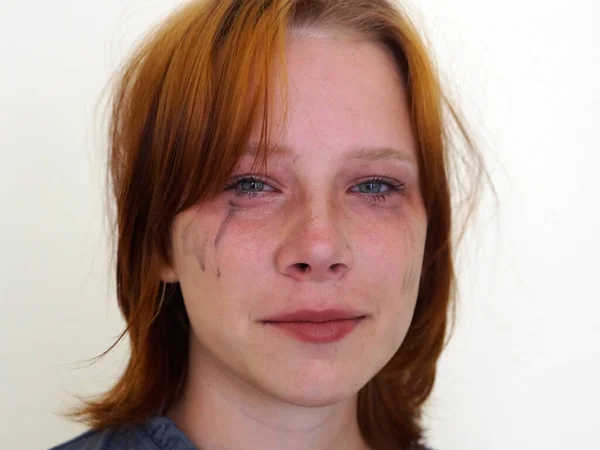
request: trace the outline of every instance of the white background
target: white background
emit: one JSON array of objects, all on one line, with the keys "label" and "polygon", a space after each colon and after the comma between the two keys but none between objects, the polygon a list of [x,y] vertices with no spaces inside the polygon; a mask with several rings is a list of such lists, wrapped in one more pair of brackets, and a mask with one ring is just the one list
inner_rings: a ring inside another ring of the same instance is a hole
[{"label": "white background", "polygon": [[[438,450],[600,449],[598,438],[600,391],[600,213],[600,3],[596,0],[418,0],[411,1],[421,23],[486,154],[498,193],[498,208],[488,199],[468,245],[460,276],[462,291],[456,333],[440,364],[439,379],[426,412],[431,445]],[[0,374],[0,443],[6,449],[44,449],[83,430],[55,414],[70,404],[70,393],[94,393],[112,383],[125,357],[125,345],[89,370],[77,363],[103,352],[122,328],[112,289],[104,203],[104,139],[99,130],[102,117],[96,110],[100,93],[122,57],[144,30],[178,4],[175,0],[4,0],[0,1]]]}]

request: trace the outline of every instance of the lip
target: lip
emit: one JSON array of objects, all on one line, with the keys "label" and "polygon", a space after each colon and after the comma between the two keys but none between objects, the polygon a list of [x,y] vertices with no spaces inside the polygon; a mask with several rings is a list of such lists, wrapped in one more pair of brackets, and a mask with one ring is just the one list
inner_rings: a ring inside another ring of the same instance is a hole
[{"label": "lip", "polygon": [[261,322],[284,333],[301,342],[316,344],[325,344],[339,341],[352,332],[368,316],[355,310],[332,309],[320,310],[303,309],[284,313],[272,316]]},{"label": "lip", "polygon": [[275,322],[313,322],[318,323],[334,321],[339,321],[362,318],[366,316],[364,313],[350,309],[326,309],[322,310],[302,309],[283,313],[268,317],[261,321],[266,323]]}]

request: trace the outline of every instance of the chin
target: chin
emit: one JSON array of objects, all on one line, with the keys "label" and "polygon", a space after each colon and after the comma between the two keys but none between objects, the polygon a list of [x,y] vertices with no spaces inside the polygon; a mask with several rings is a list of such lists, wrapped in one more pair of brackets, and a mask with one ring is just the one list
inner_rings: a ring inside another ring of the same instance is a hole
[{"label": "chin", "polygon": [[291,405],[302,407],[324,407],[334,405],[348,400],[356,396],[359,390],[353,390],[339,391],[339,390],[335,392],[323,393],[308,392],[286,393],[287,395],[281,399]]},{"label": "chin", "polygon": [[321,407],[336,404],[350,399],[356,396],[361,388],[368,382],[369,378],[362,376],[351,377],[347,372],[344,374],[336,373],[329,377],[324,377],[322,372],[311,377],[304,377],[295,380],[284,386],[278,386],[277,397],[289,404],[305,407]]}]

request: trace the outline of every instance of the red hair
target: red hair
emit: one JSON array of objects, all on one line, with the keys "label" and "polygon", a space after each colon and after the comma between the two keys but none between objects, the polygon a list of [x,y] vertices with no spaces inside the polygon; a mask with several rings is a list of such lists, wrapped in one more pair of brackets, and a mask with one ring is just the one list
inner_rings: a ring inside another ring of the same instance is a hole
[{"label": "red hair", "polygon": [[[286,33],[291,29],[335,30],[385,44],[391,51],[404,75],[414,133],[417,138],[423,197],[428,219],[423,269],[415,312],[405,340],[390,362],[358,394],[358,420],[364,439],[373,449],[401,449],[422,439],[421,410],[434,385],[437,361],[443,349],[454,295],[455,277],[453,261],[450,161],[465,161],[475,188],[483,172],[483,165],[454,109],[443,93],[436,72],[423,41],[405,13],[386,0],[210,0],[190,2],[177,11],[148,36],[126,63],[113,90],[110,129],[110,181],[116,205],[115,225],[117,238],[116,273],[118,302],[127,325],[122,337],[129,336],[131,353],[127,366],[117,383],[109,391],[70,414],[95,429],[139,423],[166,411],[181,394],[187,371],[190,326],[178,284],[162,284],[159,274],[162,263],[171,261],[170,228],[175,215],[217,194],[236,164],[256,120],[262,120],[261,159],[266,158],[269,121],[269,104],[273,64],[278,62],[285,71],[283,52]],[[456,159],[450,147],[455,130],[465,143],[466,152]]]}]

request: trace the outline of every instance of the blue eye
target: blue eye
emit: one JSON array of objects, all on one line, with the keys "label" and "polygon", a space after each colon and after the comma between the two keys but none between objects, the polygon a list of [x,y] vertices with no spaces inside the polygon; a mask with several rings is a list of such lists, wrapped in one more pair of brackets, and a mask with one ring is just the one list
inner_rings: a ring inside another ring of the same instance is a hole
[{"label": "blue eye", "polygon": [[[390,196],[398,193],[404,189],[405,184],[393,179],[375,177],[366,180],[351,187],[348,191],[354,194],[360,194],[362,198],[371,203],[379,203],[388,199]],[[226,186],[226,190],[233,190],[237,197],[257,198],[263,193],[276,191],[276,189],[259,177],[250,175],[240,176],[234,179]]]},{"label": "blue eye", "polygon": [[240,190],[250,192],[255,192],[264,190],[265,183],[256,179],[246,178],[238,181],[237,185]]},{"label": "blue eye", "polygon": [[233,180],[230,184],[226,186],[226,190],[234,190],[236,196],[240,197],[249,196],[251,199],[263,192],[275,191],[275,189],[267,183],[259,178],[254,176],[240,176]]},{"label": "blue eye", "polygon": [[364,182],[359,184],[359,192],[367,194],[377,194],[391,190],[391,187],[387,184],[379,181],[369,180],[371,181]]},{"label": "blue eye", "polygon": [[374,178],[366,180],[350,188],[350,192],[358,194],[363,194],[362,197],[367,201],[375,204],[383,202],[393,195],[397,194],[404,190],[405,184],[397,180],[379,177],[374,177]]}]

